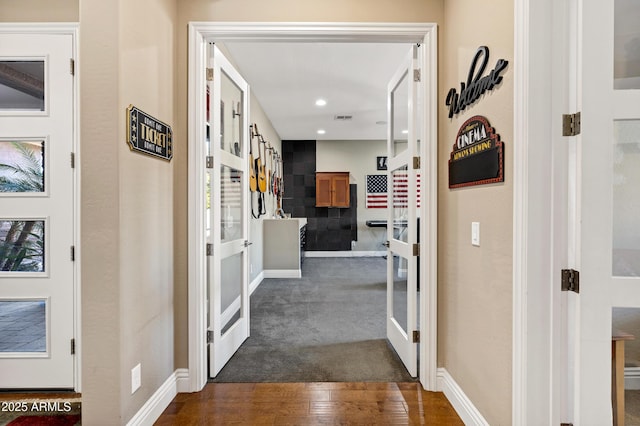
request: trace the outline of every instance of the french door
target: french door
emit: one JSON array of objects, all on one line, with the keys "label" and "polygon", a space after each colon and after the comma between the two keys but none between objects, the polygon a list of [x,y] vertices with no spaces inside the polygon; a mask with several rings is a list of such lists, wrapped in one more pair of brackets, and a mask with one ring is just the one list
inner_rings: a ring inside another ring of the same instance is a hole
[{"label": "french door", "polygon": [[74,361],[72,353],[74,334],[74,271],[72,249],[74,241],[74,170],[70,160],[74,145],[74,85],[69,62],[73,55],[73,36],[69,34],[10,33],[0,31],[0,372],[0,388],[74,388]]},{"label": "french door", "polygon": [[413,161],[418,158],[417,111],[418,78],[414,78],[414,71],[417,67],[418,46],[413,46],[388,84],[388,120],[387,167],[388,171],[387,268],[387,337],[412,377],[417,377],[418,344],[417,257],[418,214],[417,191],[418,164]]},{"label": "french door", "polygon": [[213,79],[209,82],[209,137],[207,143],[206,197],[207,201],[207,269],[209,376],[214,378],[249,335],[248,242],[249,217],[248,210],[249,179],[247,174],[249,138],[248,97],[249,88],[247,83],[216,46],[210,48],[209,65],[213,71]]},{"label": "french door", "polygon": [[[576,326],[570,334],[576,346],[574,363],[576,370],[571,386],[574,390],[572,420],[574,424],[593,425],[611,424],[613,416],[625,418],[623,413],[612,410],[612,398],[616,393],[612,388],[612,309],[617,308],[640,308],[640,53],[640,3],[632,0],[579,0],[577,102],[581,117],[581,133],[576,136],[578,169],[577,190],[579,213],[578,223],[577,268],[580,273],[580,293],[573,296],[575,307],[573,313]],[[640,329],[640,309],[637,309],[635,323],[637,328],[623,331],[638,333]]]}]

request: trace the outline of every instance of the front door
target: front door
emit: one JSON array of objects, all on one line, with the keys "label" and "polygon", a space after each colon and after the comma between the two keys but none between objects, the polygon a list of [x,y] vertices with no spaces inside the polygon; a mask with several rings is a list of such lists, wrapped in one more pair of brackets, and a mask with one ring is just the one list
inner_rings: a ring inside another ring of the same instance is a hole
[{"label": "front door", "polygon": [[388,206],[387,233],[388,237],[387,262],[387,337],[412,377],[417,377],[417,336],[418,332],[417,289],[417,225],[418,217],[417,188],[418,164],[413,160],[417,158],[417,92],[418,79],[413,76],[417,60],[418,46],[413,46],[388,85],[388,143],[387,147],[388,189]]},{"label": "front door", "polygon": [[[580,285],[575,312],[577,327],[574,334],[576,345],[573,417],[574,424],[597,425],[612,424],[612,417],[624,418],[624,412],[612,408],[612,399],[616,399],[616,389],[612,381],[612,308],[640,308],[640,28],[640,4],[634,0],[618,0],[611,2],[596,0],[583,0],[580,12],[578,29],[578,79],[578,109],[581,113],[581,133],[577,136],[579,175],[577,182],[579,210],[578,269],[580,273]],[[637,333],[640,328],[640,310],[636,310],[635,328],[624,331]],[[617,392],[618,401],[625,396]]]},{"label": "front door", "polygon": [[216,46],[211,46],[210,57],[210,66],[213,72],[213,79],[208,82],[210,94],[208,109],[210,113],[207,170],[207,206],[208,296],[209,377],[215,377],[249,335],[248,242],[248,208],[249,180],[247,175],[249,130],[248,117],[248,85]]},{"label": "front door", "polygon": [[73,37],[69,34],[30,34],[0,33],[0,372],[0,388],[74,388],[74,362],[72,352],[72,340],[74,336],[74,271],[72,249],[74,242],[74,170],[70,161],[74,144],[73,100],[74,96],[73,76],[70,71],[70,61],[73,56]]}]

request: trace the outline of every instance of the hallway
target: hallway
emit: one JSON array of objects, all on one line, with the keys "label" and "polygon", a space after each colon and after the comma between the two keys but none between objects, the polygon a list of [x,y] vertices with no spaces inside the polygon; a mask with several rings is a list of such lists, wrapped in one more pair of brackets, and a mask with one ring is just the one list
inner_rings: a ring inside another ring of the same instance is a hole
[{"label": "hallway", "polygon": [[170,404],[155,424],[159,426],[168,425],[211,425],[215,424],[276,425],[360,424],[373,425],[441,425],[454,426],[463,424],[443,394],[439,392],[425,392],[419,383],[364,383],[360,382],[342,383],[317,383],[281,383],[209,384],[199,393],[179,394]]}]

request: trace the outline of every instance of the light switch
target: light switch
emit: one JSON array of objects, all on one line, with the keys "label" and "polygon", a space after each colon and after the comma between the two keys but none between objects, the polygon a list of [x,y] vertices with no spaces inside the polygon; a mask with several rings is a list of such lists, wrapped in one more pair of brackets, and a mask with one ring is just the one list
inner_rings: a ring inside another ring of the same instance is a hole
[{"label": "light switch", "polygon": [[474,246],[480,246],[480,226],[479,222],[472,222],[471,233],[471,244]]}]

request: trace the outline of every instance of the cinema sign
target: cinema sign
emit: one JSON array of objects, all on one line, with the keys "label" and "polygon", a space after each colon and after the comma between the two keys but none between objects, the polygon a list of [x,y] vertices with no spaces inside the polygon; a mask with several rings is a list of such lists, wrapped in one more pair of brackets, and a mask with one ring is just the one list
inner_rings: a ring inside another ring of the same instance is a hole
[{"label": "cinema sign", "polygon": [[476,185],[504,182],[504,143],[500,141],[500,137],[490,125],[486,117],[480,116],[474,116],[463,123],[458,132],[449,161],[449,188],[457,188]]},{"label": "cinema sign", "polygon": [[131,150],[170,161],[173,155],[172,142],[172,131],[170,126],[147,114],[132,105],[127,108],[127,141]]}]

